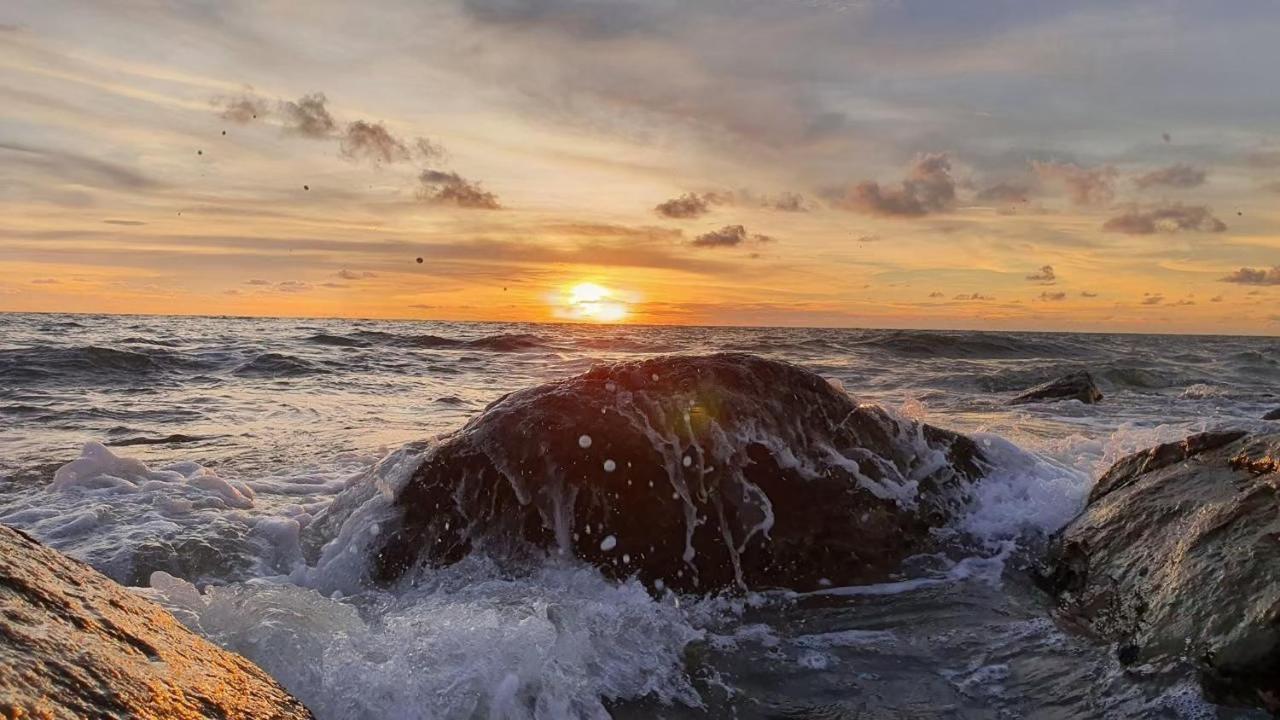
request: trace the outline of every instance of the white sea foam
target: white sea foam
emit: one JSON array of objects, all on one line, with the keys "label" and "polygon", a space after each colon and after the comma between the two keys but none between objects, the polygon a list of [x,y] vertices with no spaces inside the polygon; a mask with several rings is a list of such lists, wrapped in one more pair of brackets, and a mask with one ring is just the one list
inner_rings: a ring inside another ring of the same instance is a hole
[{"label": "white sea foam", "polygon": [[698,707],[701,701],[684,672],[684,647],[704,636],[674,604],[653,599],[638,582],[610,583],[593,569],[573,564],[550,564],[522,577],[509,577],[475,558],[422,578],[416,589],[398,597],[376,594],[332,598],[308,588],[268,580],[208,588],[202,595],[185,582],[160,574],[152,578],[153,593],[194,628],[261,665],[322,718],[482,718],[536,720],[607,718],[607,700],[648,697],[664,703]]}]

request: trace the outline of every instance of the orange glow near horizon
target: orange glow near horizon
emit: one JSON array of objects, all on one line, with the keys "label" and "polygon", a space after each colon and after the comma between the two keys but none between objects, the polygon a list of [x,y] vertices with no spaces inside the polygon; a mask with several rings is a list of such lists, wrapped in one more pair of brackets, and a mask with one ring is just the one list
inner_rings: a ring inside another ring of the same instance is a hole
[{"label": "orange glow near horizon", "polygon": [[582,282],[571,286],[553,309],[557,318],[602,323],[623,323],[629,315],[628,304],[617,291],[593,282]]}]

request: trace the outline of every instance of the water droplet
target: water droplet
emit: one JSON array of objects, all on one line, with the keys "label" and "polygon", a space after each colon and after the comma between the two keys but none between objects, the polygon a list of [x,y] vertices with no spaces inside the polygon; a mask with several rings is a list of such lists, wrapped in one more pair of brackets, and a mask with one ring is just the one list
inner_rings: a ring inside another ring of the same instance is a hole
[{"label": "water droplet", "polygon": [[612,551],[617,545],[617,541],[615,536],[609,535],[602,540],[600,544],[600,549],[605,552]]},{"label": "water droplet", "polygon": [[579,436],[578,442],[579,446],[584,449],[591,447],[592,443],[592,438],[588,435],[583,435]]},{"label": "water droplet", "polygon": [[629,564],[631,561],[630,555],[625,553],[622,557],[622,562],[625,564]]},{"label": "water droplet", "polygon": [[684,456],[682,460],[682,465],[685,467],[689,467],[692,463],[692,458],[688,456]]},{"label": "water droplet", "polygon": [[616,469],[616,465],[615,461],[611,459],[608,459],[604,462],[603,467],[604,471],[610,473]]}]

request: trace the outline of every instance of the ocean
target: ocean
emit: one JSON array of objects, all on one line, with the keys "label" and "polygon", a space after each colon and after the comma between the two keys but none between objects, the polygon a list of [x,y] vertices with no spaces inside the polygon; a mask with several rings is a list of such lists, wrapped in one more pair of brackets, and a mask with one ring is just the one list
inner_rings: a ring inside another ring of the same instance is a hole
[{"label": "ocean", "polygon": [[[1280,406],[1280,347],[1270,338],[829,329],[717,328],[29,314],[0,314],[0,522],[20,528],[166,605],[194,630],[258,663],[323,718],[1251,718],[1201,700],[1193,668],[1182,665],[1123,667],[1112,647],[1059,629],[1026,574],[1047,536],[1079,512],[1095,477],[1125,454],[1213,427],[1263,428],[1262,415]],[[516,575],[477,555],[395,590],[353,589],[340,575],[363,558],[318,569],[302,560],[301,529],[358,477],[392,478],[432,438],[456,429],[507,392],[584,372],[595,364],[667,353],[746,352],[798,364],[840,384],[854,399],[978,438],[998,466],[949,530],[959,538],[954,551],[912,558],[892,582],[799,593],[782,590],[711,596],[654,596],[637,581],[608,581],[591,567],[556,558]],[[1006,404],[1020,390],[1080,368],[1092,372],[1106,398],[1100,403]]]}]

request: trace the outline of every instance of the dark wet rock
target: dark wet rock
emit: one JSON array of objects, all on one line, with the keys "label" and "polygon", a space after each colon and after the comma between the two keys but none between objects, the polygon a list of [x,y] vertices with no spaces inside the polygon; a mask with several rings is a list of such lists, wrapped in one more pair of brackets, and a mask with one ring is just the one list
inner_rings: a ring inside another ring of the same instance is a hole
[{"label": "dark wet rock", "polygon": [[1267,420],[1280,420],[1280,408],[1278,408],[1264,415],[1262,419]]},{"label": "dark wet rock", "polygon": [[311,713],[260,669],[242,657],[220,649],[184,628],[174,617],[156,605],[126,590],[91,568],[43,546],[21,532],[0,525],[0,716],[18,717],[238,718],[311,718]]},{"label": "dark wet rock", "polygon": [[1206,696],[1214,702],[1262,707],[1280,713],[1280,433],[1256,435],[1233,431],[1205,433],[1123,458],[1100,479],[1085,510],[1053,539],[1041,580],[1055,598],[1059,614],[1069,624],[1117,644],[1122,663],[1137,664],[1183,658],[1199,664]]},{"label": "dark wet rock", "polygon": [[1089,372],[1079,371],[1031,388],[1009,401],[1009,404],[1021,404],[1037,402],[1050,402],[1074,399],[1086,404],[1095,404],[1104,398]]},{"label": "dark wet rock", "polygon": [[966,500],[971,483],[983,475],[983,454],[970,439],[947,431],[894,418],[878,408],[860,405],[821,377],[792,365],[738,353],[699,357],[667,357],[595,367],[584,375],[510,394],[494,403],[464,427],[416,456],[401,480],[372,491],[368,482],[351,488],[309,527],[304,543],[314,553],[321,542],[312,533],[341,534],[324,552],[325,559],[358,553],[374,558],[369,578],[382,585],[396,582],[420,565],[448,565],[477,550],[509,557],[533,546],[582,558],[616,578],[636,575],[647,584],[689,591],[780,586],[803,589],[886,580],[907,556],[934,548],[932,530],[943,526]]}]

